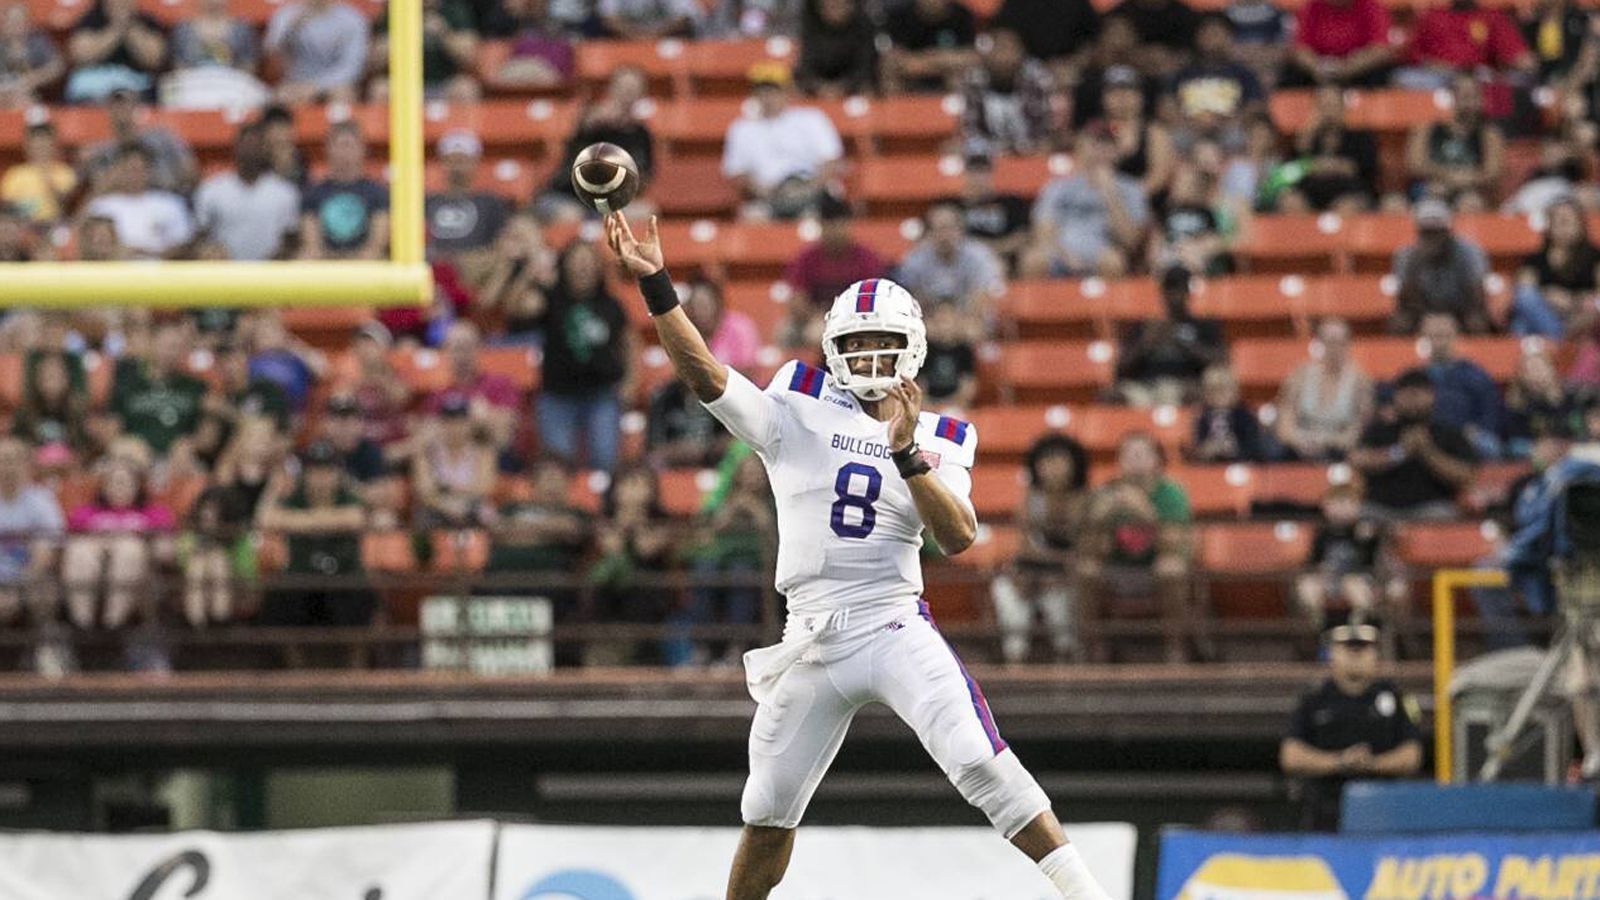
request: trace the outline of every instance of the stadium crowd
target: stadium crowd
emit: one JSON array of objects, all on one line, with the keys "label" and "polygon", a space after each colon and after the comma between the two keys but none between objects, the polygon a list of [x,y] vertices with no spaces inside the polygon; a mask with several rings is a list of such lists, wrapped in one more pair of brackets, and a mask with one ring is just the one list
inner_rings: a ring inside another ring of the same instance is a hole
[{"label": "stadium crowd", "polygon": [[[10,437],[0,444],[0,625],[36,630],[30,662],[47,673],[75,666],[63,629],[117,630],[143,619],[196,629],[233,624],[358,626],[387,618],[381,592],[270,587],[271,572],[354,577],[373,565],[420,569],[454,540],[480,547],[470,566],[494,573],[584,573],[587,589],[562,595],[557,620],[669,625],[665,638],[582,659],[687,665],[736,660],[741,643],[693,640],[677,626],[758,621],[764,592],[741,575],[768,569],[776,527],[762,468],[670,377],[637,326],[642,314],[566,182],[571,158],[597,140],[629,149],[648,187],[631,212],[702,230],[793,223],[806,240],[756,291],[718,258],[676,266],[686,307],[719,358],[761,380],[787,357],[817,360],[822,311],[856,279],[893,276],[923,302],[931,348],[922,376],[929,409],[979,423],[981,465],[1005,477],[980,483],[980,517],[999,522],[976,615],[994,617],[999,659],[1104,659],[1113,653],[1094,623],[1128,613],[1153,617],[1167,659],[1213,657],[1215,616],[1194,581],[1209,559],[1196,519],[1307,518],[1279,610],[1315,623],[1329,607],[1356,606],[1404,620],[1412,587],[1400,532],[1417,521],[1476,522],[1571,440],[1600,437],[1600,249],[1589,235],[1600,88],[1600,20],[1562,0],[1513,11],[1466,0],[1415,10],[1374,0],[1309,0],[1294,10],[1247,0],[1197,10],[1179,0],[1010,0],[977,10],[951,0],[426,0],[424,76],[430,103],[462,109],[497,98],[576,100],[570,131],[545,160],[495,161],[475,129],[449,126],[433,140],[425,218],[437,296],[432,306],[310,318],[265,309],[10,311],[0,325]],[[225,0],[199,0],[178,20],[136,0],[98,0],[78,21],[47,21],[38,2],[0,9],[0,104],[18,125],[0,179],[0,261],[382,259],[389,249],[388,191],[370,122],[349,110],[387,96],[382,6],[303,0],[244,17]],[[1296,358],[1266,379],[1243,370],[1251,322],[1208,313],[1223,286],[1264,271],[1246,245],[1281,221],[1338,222],[1407,216],[1373,317],[1272,314],[1292,326]],[[742,105],[720,138],[715,225],[680,214],[667,177],[690,160],[657,133],[667,85],[645,66],[581,73],[581,53],[616,38],[666,49],[694,41],[757,42],[769,52],[743,71]],[[829,104],[920,95],[950,98],[951,127],[934,137],[949,195],[923,199],[887,232],[862,184],[866,159]],[[1016,298],[1032,290],[1048,297],[1047,323],[1094,323],[1086,358],[1045,343],[1028,380],[1003,361],[1027,331]],[[1202,472],[1232,485],[1307,466],[1318,474],[1293,502],[1202,502]],[[1385,135],[1354,122],[1363,96],[1425,90],[1442,112]],[[198,153],[158,110],[230,108],[231,153]],[[1526,255],[1479,244],[1474,224],[1496,211],[1530,220],[1542,234]],[[75,108],[105,108],[103,140],[62,133]],[[1125,288],[1142,298],[1139,315],[1104,315],[1095,299]],[[1000,177],[1018,160],[1041,160],[1031,191]],[[1361,350],[1396,338],[1409,354],[1376,366]],[[396,557],[372,551],[374,532],[409,534]],[[1293,95],[1307,100],[1292,128],[1273,101]],[[1091,436],[1078,426],[1104,410],[1120,424]],[[145,651],[128,662],[160,671],[170,659]],[[1048,405],[1037,422],[993,414]],[[1051,382],[1083,368],[1105,377]],[[144,589],[165,571],[171,592]]]}]

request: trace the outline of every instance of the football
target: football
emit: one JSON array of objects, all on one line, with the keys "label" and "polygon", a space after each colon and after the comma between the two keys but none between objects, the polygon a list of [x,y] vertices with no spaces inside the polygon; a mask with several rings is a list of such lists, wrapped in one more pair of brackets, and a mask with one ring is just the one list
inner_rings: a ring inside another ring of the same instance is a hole
[{"label": "football", "polygon": [[603,215],[624,209],[631,203],[640,190],[641,179],[637,163],[626,150],[615,144],[603,142],[585,147],[574,160],[571,174],[574,191],[580,200]]}]

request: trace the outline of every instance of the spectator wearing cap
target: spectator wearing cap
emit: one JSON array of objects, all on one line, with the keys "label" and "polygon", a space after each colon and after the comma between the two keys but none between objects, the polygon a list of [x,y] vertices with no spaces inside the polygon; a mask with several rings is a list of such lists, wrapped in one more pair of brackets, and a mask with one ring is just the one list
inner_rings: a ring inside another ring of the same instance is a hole
[{"label": "spectator wearing cap", "polygon": [[111,136],[106,139],[90,145],[84,150],[80,163],[82,179],[93,191],[99,192],[127,146],[131,144],[143,147],[148,152],[150,185],[186,196],[197,181],[199,169],[192,151],[178,134],[165,126],[140,122],[146,111],[141,105],[137,91],[119,89],[112,92],[107,108]]},{"label": "spectator wearing cap", "polygon": [[1389,322],[1389,331],[1398,334],[1414,334],[1426,313],[1441,312],[1455,316],[1465,332],[1475,334],[1488,332],[1491,327],[1486,301],[1484,280],[1489,270],[1487,256],[1479,246],[1452,231],[1450,210],[1443,202],[1429,198],[1418,203],[1414,214],[1418,241],[1396,251],[1392,272],[1398,284],[1395,311]]},{"label": "spectator wearing cap", "polygon": [[385,455],[384,448],[367,436],[362,416],[362,406],[353,393],[341,392],[330,397],[325,407],[321,437],[340,453],[346,473],[358,484],[365,486],[386,474],[390,464]]},{"label": "spectator wearing cap", "polygon": [[1227,348],[1220,321],[1193,316],[1189,308],[1191,273],[1180,265],[1163,272],[1160,287],[1165,315],[1158,319],[1131,323],[1122,337],[1116,368],[1116,389],[1123,400],[1137,406],[1174,405],[1185,403],[1195,396],[1202,375],[1211,366],[1227,362]]},{"label": "spectator wearing cap", "polygon": [[1005,0],[988,23],[990,27],[1010,30],[1020,37],[1028,57],[1042,62],[1059,72],[1072,71],[1082,63],[1099,32],[1101,23],[1099,12],[1090,0]]},{"label": "spectator wearing cap", "polygon": [[1421,769],[1423,747],[1418,706],[1391,681],[1377,677],[1379,628],[1356,615],[1324,632],[1324,642],[1328,653],[1329,675],[1321,685],[1302,696],[1291,721],[1289,732],[1280,745],[1279,761],[1283,774],[1298,780],[1303,828],[1310,831],[1334,831],[1339,827],[1342,792],[1347,781],[1414,777]]},{"label": "spectator wearing cap", "polygon": [[910,249],[896,270],[897,280],[926,306],[950,305],[959,310],[969,336],[978,337],[994,314],[994,305],[1005,290],[1004,270],[998,258],[982,243],[966,235],[960,207],[942,202],[931,208],[924,218],[924,237]]},{"label": "spectator wearing cap", "polygon": [[24,2],[10,2],[0,9],[0,109],[19,109],[36,102],[39,92],[59,81],[65,71],[65,65],[56,45],[47,32],[34,26],[30,21],[28,7]]},{"label": "spectator wearing cap", "polygon": [[1367,478],[1368,510],[1381,519],[1448,519],[1457,514],[1456,495],[1469,484],[1475,473],[1478,456],[1463,429],[1443,423],[1435,415],[1435,387],[1426,370],[1412,368],[1395,381],[1392,408],[1369,425],[1363,433],[1358,448],[1351,453],[1350,462]]},{"label": "spectator wearing cap", "polygon": [[1485,114],[1482,89],[1473,76],[1462,73],[1449,82],[1453,101],[1450,118],[1444,121],[1418,124],[1410,133],[1407,145],[1407,167],[1414,196],[1431,195],[1445,200],[1458,209],[1470,212],[1487,210],[1492,203],[1504,170],[1505,140],[1503,133]]},{"label": "spectator wearing cap", "polygon": [[1166,125],[1150,115],[1144,79],[1131,66],[1115,65],[1106,69],[1100,79],[1102,87],[1100,102],[1105,124],[1115,140],[1115,170],[1139,181],[1147,197],[1156,197],[1166,191],[1174,173],[1176,160],[1171,131]]},{"label": "spectator wearing cap", "polygon": [[1138,36],[1139,47],[1136,59],[1139,67],[1148,72],[1165,75],[1172,73],[1195,48],[1195,41],[1200,23],[1200,15],[1191,7],[1180,0],[1123,0],[1107,13],[1107,17],[1123,17],[1132,25]]},{"label": "spectator wearing cap", "polygon": [[[482,91],[473,73],[480,44],[475,5],[467,0],[423,0],[423,46],[422,53],[424,95],[430,99],[441,99],[456,104],[473,103],[480,97]],[[376,17],[372,25],[374,35],[368,58],[369,65],[377,73],[387,73],[388,57],[388,18],[387,14]],[[374,98],[380,99],[388,97],[387,78],[380,76],[372,85]]]},{"label": "spectator wearing cap", "polygon": [[498,11],[492,11],[484,22],[484,35],[509,42],[509,53],[491,79],[497,86],[530,89],[548,89],[562,86],[572,76],[575,66],[573,34],[562,27],[562,23],[548,15],[549,7],[547,0],[503,0]]},{"label": "spectator wearing cap", "polygon": [[474,189],[474,180],[481,163],[482,145],[478,137],[470,131],[456,130],[443,135],[438,142],[437,153],[445,172],[444,190],[427,195],[424,206],[429,257],[449,260],[466,273],[469,281],[483,270],[488,252],[498,238],[512,212],[510,204],[500,195]]},{"label": "spectator wearing cap", "polygon": [[47,121],[29,125],[24,136],[24,161],[9,168],[0,180],[0,202],[10,204],[36,224],[54,223],[64,217],[67,209],[66,202],[78,187],[78,178],[72,167],[61,160],[54,125]]},{"label": "spectator wearing cap", "polygon": [[1191,156],[1196,144],[1204,140],[1215,141],[1226,151],[1237,153],[1245,149],[1244,120],[1265,111],[1265,93],[1253,72],[1234,59],[1231,33],[1226,20],[1216,15],[1208,15],[1201,18],[1194,37],[1196,48],[1194,61],[1178,70],[1172,79],[1169,94],[1175,113],[1173,136],[1180,156]]},{"label": "spectator wearing cap", "polygon": [[[364,426],[364,434],[392,456],[402,456],[409,451],[407,441],[408,431],[406,411],[410,404],[410,394],[405,382],[391,363],[389,356],[393,341],[390,332],[380,323],[373,321],[359,326],[350,343],[356,369],[348,379],[339,383],[336,388],[353,396],[360,407],[360,419]],[[514,388],[506,394],[511,398],[508,402],[514,404]],[[472,366],[477,365],[474,351]]]},{"label": "spectator wearing cap", "polygon": [[[477,357],[483,343],[478,328],[470,322],[457,321],[448,328],[439,347],[450,376],[446,386],[432,394],[423,405],[426,412],[436,415],[441,412],[445,404],[461,397],[466,398],[473,421],[495,447],[503,449],[510,445],[516,431],[515,413],[521,401],[516,387],[504,376],[482,370]],[[546,356],[546,381],[549,381],[551,360]]]},{"label": "spectator wearing cap", "polygon": [[250,123],[240,127],[235,144],[234,168],[212,176],[202,183],[194,198],[195,213],[200,234],[225,247],[229,259],[254,261],[287,258],[293,254],[300,224],[301,197],[298,188],[271,170],[263,126],[259,123]]},{"label": "spectator wearing cap", "polygon": [[1455,0],[1450,4],[1427,8],[1419,14],[1413,26],[1406,56],[1407,67],[1396,73],[1395,82],[1402,87],[1436,90],[1449,86],[1453,78],[1485,69],[1501,71],[1519,70],[1532,75],[1537,69],[1537,62],[1529,51],[1514,21],[1501,9],[1480,6],[1475,0]]},{"label": "spectator wearing cap", "polygon": [[332,102],[351,102],[357,98],[357,89],[368,57],[369,29],[367,21],[354,7],[340,0],[304,0],[281,6],[269,21],[264,43],[269,57],[277,60],[284,74],[277,91],[277,99],[284,104],[299,104],[313,101]]},{"label": "spectator wearing cap", "polygon": [[757,111],[755,116],[741,116],[731,123],[726,134],[721,171],[746,202],[743,215],[756,218],[795,218],[813,207],[837,176],[844,149],[839,134],[825,113],[814,107],[789,105],[791,75],[785,63],[766,60],[751,67],[749,77]]},{"label": "spectator wearing cap", "polygon": [[90,201],[85,208],[84,216],[108,218],[114,224],[119,243],[147,259],[179,254],[194,236],[193,223],[184,200],[176,194],[151,186],[149,176],[152,161],[149,151],[136,143],[124,147],[117,164],[115,175],[106,192]]},{"label": "spectator wearing cap", "polygon": [[1105,277],[1117,277],[1129,271],[1129,256],[1141,241],[1149,218],[1147,197],[1138,181],[1114,169],[1116,143],[1111,131],[1102,124],[1084,130],[1077,138],[1077,170],[1047,183],[1033,208],[1033,244],[1022,258],[1022,274],[1033,277],[1099,274]]},{"label": "spectator wearing cap", "polygon": [[300,257],[304,259],[383,259],[387,251],[389,240],[389,193],[385,186],[365,175],[366,144],[356,123],[348,120],[331,125],[327,138],[327,176],[306,189],[302,198]]},{"label": "spectator wearing cap", "polygon": [[136,0],[97,0],[94,6],[73,27],[68,48],[72,66],[65,89],[65,99],[75,103],[101,103],[116,89],[127,89],[148,95],[154,85],[154,77],[167,59],[167,39],[161,24],[148,14],[140,11]]},{"label": "spectator wearing cap", "polygon": [[1113,69],[1124,69],[1133,75],[1133,83],[1140,88],[1143,112],[1153,111],[1164,84],[1161,80],[1138,69],[1133,62],[1139,39],[1131,22],[1124,16],[1109,16],[1102,20],[1099,33],[1076,76],[1075,86],[1072,91],[1071,123],[1075,131],[1093,122],[1106,118],[1108,114],[1103,105],[1106,75]]},{"label": "spectator wearing cap", "polygon": [[[298,478],[274,478],[262,498],[256,522],[259,529],[284,536],[287,544],[286,574],[323,579],[318,586],[270,589],[263,600],[257,622],[268,627],[351,627],[371,624],[378,601],[365,582],[360,537],[367,524],[367,511],[344,473],[339,452],[323,440],[309,445],[299,458]],[[290,645],[290,657],[297,657],[298,649]],[[359,658],[359,653],[352,653],[352,663]]]},{"label": "spectator wearing cap", "polygon": [[886,276],[889,267],[870,247],[854,239],[851,229],[852,210],[849,204],[830,193],[824,193],[818,203],[820,234],[816,241],[806,246],[787,265],[783,279],[801,302],[788,304],[788,317],[779,330],[779,341],[786,347],[817,347],[821,334],[821,317],[838,294],[857,281]]},{"label": "spectator wearing cap", "polygon": [[961,212],[965,233],[988,247],[1002,262],[1007,271],[1015,268],[1017,255],[1026,245],[1029,239],[1030,203],[1019,194],[997,191],[993,175],[994,164],[991,156],[983,152],[969,152],[964,159],[961,195],[942,201],[955,205]]},{"label": "spectator wearing cap", "polygon": [[876,28],[860,0],[805,0],[800,29],[800,51],[794,76],[797,86],[808,95],[832,99],[870,93],[876,88],[879,64],[876,43]]},{"label": "spectator wearing cap", "polygon": [[889,9],[883,30],[890,46],[881,59],[881,82],[887,93],[941,91],[951,88],[961,74],[971,69],[978,61],[975,46],[977,35],[976,18],[967,7],[953,0],[914,0]]},{"label": "spectator wearing cap", "polygon": [[427,424],[425,434],[411,462],[412,492],[416,502],[415,525],[424,530],[469,528],[486,523],[493,513],[489,504],[496,477],[496,454],[491,447],[479,439],[472,419],[470,399],[455,393],[438,406],[435,418]]},{"label": "spectator wearing cap", "polygon": [[996,154],[1021,155],[1039,152],[1053,147],[1065,125],[1065,103],[1054,89],[1054,80],[1044,64],[1026,57],[1023,43],[1015,32],[1004,29],[991,29],[978,42],[980,64],[965,70],[960,83],[962,98],[962,136],[965,147],[981,146]]},{"label": "spectator wearing cap", "polygon": [[703,7],[694,0],[597,0],[597,15],[607,36],[625,39],[646,39],[692,36],[704,15]]},{"label": "spectator wearing cap", "polygon": [[560,161],[540,195],[535,199],[534,208],[542,221],[577,220],[594,213],[573,195],[570,172],[573,163],[582,150],[594,143],[605,142],[619,145],[632,156],[639,169],[642,187],[649,185],[654,169],[654,141],[648,125],[638,114],[648,96],[648,82],[643,72],[635,67],[623,66],[613,71],[602,97],[580,110],[574,130],[567,138]]},{"label": "spectator wearing cap", "polygon": [[620,440],[620,420],[624,399],[632,397],[634,334],[620,301],[610,291],[604,276],[606,262],[596,244],[576,240],[564,250],[559,261],[557,281],[549,294],[544,320],[542,386],[536,401],[539,434],[545,450],[571,464],[585,463],[588,468],[610,470],[617,462]]},{"label": "spectator wearing cap", "polygon": [[1329,84],[1344,87],[1377,87],[1385,84],[1397,56],[1390,40],[1391,19],[1381,0],[1309,0],[1297,15],[1294,38],[1279,85],[1292,87]]}]

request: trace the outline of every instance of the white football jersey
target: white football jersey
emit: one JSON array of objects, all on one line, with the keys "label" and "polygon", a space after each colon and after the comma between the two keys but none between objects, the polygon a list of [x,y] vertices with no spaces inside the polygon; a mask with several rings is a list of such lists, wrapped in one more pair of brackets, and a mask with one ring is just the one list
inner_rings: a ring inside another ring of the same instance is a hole
[{"label": "white football jersey", "polygon": [[[887,426],[864,412],[855,395],[836,387],[823,370],[792,360],[780,368],[764,392],[730,368],[727,389],[706,408],[734,434],[755,450],[766,467],[776,502],[779,536],[775,587],[786,596],[790,616],[831,613],[843,606],[854,612],[876,604],[885,606],[919,596],[923,587],[919,558],[923,525],[909,490],[890,457]],[[971,424],[922,411],[915,439],[939,480],[970,507],[971,470],[978,436]]]}]

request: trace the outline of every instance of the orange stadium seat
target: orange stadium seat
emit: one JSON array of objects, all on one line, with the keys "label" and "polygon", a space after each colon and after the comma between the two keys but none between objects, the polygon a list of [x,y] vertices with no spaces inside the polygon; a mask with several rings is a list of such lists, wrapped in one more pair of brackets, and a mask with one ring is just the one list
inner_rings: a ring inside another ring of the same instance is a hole
[{"label": "orange stadium seat", "polygon": [[1333,467],[1324,464],[1310,463],[1277,463],[1258,467],[1255,473],[1253,500],[1256,504],[1287,505],[1310,507],[1318,506],[1331,483]]},{"label": "orange stadium seat", "polygon": [[153,492],[153,498],[157,503],[166,507],[171,511],[175,519],[181,522],[187,517],[194,503],[207,486],[207,477],[201,474],[169,478],[158,490]]},{"label": "orange stadium seat", "polygon": [[[1176,464],[1179,449],[1192,439],[1192,411],[1181,408],[1142,409],[1128,407],[1099,405],[1082,408],[1064,430],[1078,439],[1096,460],[1109,460],[1114,456],[1120,441],[1130,433],[1141,432],[1151,434],[1165,450],[1169,460]],[[1101,479],[1113,474],[1101,467],[1092,474]]]},{"label": "orange stadium seat", "polygon": [[424,394],[443,389],[449,382],[448,369],[443,358],[437,351],[426,348],[396,348],[388,353],[388,359],[401,379],[414,394]]},{"label": "orange stadium seat", "polygon": [[742,114],[744,100],[740,98],[707,98],[674,103],[659,103],[648,123],[657,141],[665,147],[668,153],[675,156],[696,155],[720,158],[725,135],[730,124]]},{"label": "orange stadium seat", "polygon": [[1321,318],[1336,317],[1347,320],[1357,333],[1371,333],[1380,329],[1393,313],[1395,298],[1383,292],[1381,279],[1370,275],[1328,275],[1304,280],[1306,290],[1296,299],[1303,317],[1309,327]]},{"label": "orange stadium seat", "polygon": [[[1084,295],[1083,282],[1057,279],[1020,279],[1011,282],[1003,301],[1004,315],[1015,325],[1018,336],[1026,338],[1051,337],[1089,338],[1110,336],[1106,297],[1091,298]],[[1111,293],[1116,293],[1141,280],[1111,282]]]},{"label": "orange stadium seat", "polygon": [[1269,399],[1276,395],[1282,382],[1300,365],[1309,359],[1307,340],[1302,338],[1260,338],[1235,341],[1230,348],[1230,358],[1233,369],[1243,392],[1248,398],[1259,400]]},{"label": "orange stadium seat", "polygon": [[865,200],[872,214],[920,215],[933,201],[960,194],[963,182],[959,158],[934,155],[871,157],[861,161],[854,173],[854,194]]},{"label": "orange stadium seat", "polygon": [[[1449,109],[1436,101],[1433,92],[1401,89],[1369,89],[1347,92],[1347,120],[1350,127],[1398,135],[1407,133],[1415,124],[1448,118]],[[1312,116],[1314,103],[1312,90],[1277,89],[1270,93],[1269,104],[1270,114],[1279,131],[1285,134],[1294,134],[1304,127]]]},{"label": "orange stadium seat", "polygon": [[484,372],[507,378],[520,392],[528,392],[537,388],[539,381],[540,369],[537,351],[529,347],[509,346],[484,348],[478,352],[478,364]]},{"label": "orange stadium seat", "polygon": [[1023,469],[1016,466],[994,465],[975,466],[971,473],[973,481],[971,495],[976,514],[981,521],[991,522],[996,520],[1010,521],[1021,516],[1025,487],[1025,474]]},{"label": "orange stadium seat", "polygon": [[1013,193],[1032,199],[1053,179],[1068,174],[1071,168],[1070,158],[1063,153],[1047,156],[1008,156],[995,159],[993,177],[996,190],[1003,193]]},{"label": "orange stadium seat", "polygon": [[974,408],[969,413],[969,420],[978,432],[978,453],[982,459],[1021,459],[1038,437],[1050,431],[1065,430],[1072,417],[1072,411],[1065,407],[1005,405]]},{"label": "orange stadium seat", "polygon": [[533,495],[533,485],[529,478],[512,475],[503,472],[497,474],[494,490],[492,495],[494,502],[498,504],[531,502]]},{"label": "orange stadium seat", "polygon": [[1190,305],[1196,315],[1222,320],[1230,336],[1278,334],[1286,335],[1294,332],[1299,319],[1297,298],[1284,294],[1285,278],[1272,275],[1257,275],[1197,280]]},{"label": "orange stadium seat", "polygon": [[648,196],[657,202],[663,216],[683,216],[729,217],[739,204],[739,198],[731,183],[723,176],[720,161],[714,158],[668,158],[658,165],[648,189]]},{"label": "orange stadium seat", "polygon": [[483,530],[435,530],[429,536],[432,552],[430,569],[440,572],[480,572],[487,562],[490,546],[488,534]]},{"label": "orange stadium seat", "polygon": [[1199,528],[1198,562],[1202,570],[1213,575],[1257,575],[1293,572],[1301,568],[1306,560],[1314,529],[1299,523],[1250,522],[1205,524]]},{"label": "orange stadium seat", "polygon": [[24,386],[24,374],[23,355],[15,353],[0,354],[0,401],[6,409],[14,410],[19,407],[23,398]]},{"label": "orange stadium seat", "polygon": [[1114,353],[1104,341],[1020,341],[1000,345],[995,372],[1003,392],[1018,401],[1048,401],[1089,400],[1112,383]]},{"label": "orange stadium seat", "polygon": [[[550,166],[536,167],[525,161],[511,158],[499,158],[485,161],[474,175],[473,189],[499,195],[516,206],[526,204],[542,187],[549,177]],[[443,164],[431,160],[425,166],[425,189],[431,192],[443,190],[445,184],[445,174]]]},{"label": "orange stadium seat", "polygon": [[647,76],[652,94],[668,93],[680,97],[687,95],[688,77],[688,52],[693,43],[675,38],[627,40],[607,39],[578,41],[575,45],[575,78],[581,91],[598,91],[618,68],[629,67],[641,70]]},{"label": "orange stadium seat", "polygon": [[279,311],[280,321],[291,333],[317,347],[325,349],[342,349],[348,345],[348,339],[358,327],[372,318],[373,310],[368,307],[339,306],[335,307],[286,307]]},{"label": "orange stadium seat", "polygon": [[1188,495],[1193,515],[1200,518],[1242,517],[1248,513],[1254,481],[1255,467],[1243,464],[1227,465],[1172,466],[1168,471],[1169,476],[1182,485]]},{"label": "orange stadium seat", "polygon": [[661,472],[659,480],[661,505],[671,516],[692,516],[699,511],[705,492],[700,485],[714,483],[714,475],[709,470],[689,469],[672,469]]},{"label": "orange stadium seat", "polygon": [[363,533],[361,541],[361,555],[364,568],[371,572],[408,573],[417,571],[418,566],[411,534],[404,531],[371,531]]},{"label": "orange stadium seat", "polygon": [[675,272],[686,276],[691,269],[706,269],[723,259],[723,252],[719,245],[723,238],[723,230],[737,226],[713,223],[708,220],[692,222],[670,221],[659,222],[660,236],[664,254],[672,263]]},{"label": "orange stadium seat", "polygon": [[734,40],[699,40],[687,44],[685,56],[690,90],[695,96],[744,96],[749,93],[748,70],[758,62],[772,60],[793,63],[798,50],[798,44],[785,36],[766,39]]},{"label": "orange stadium seat", "polygon": [[1322,274],[1338,271],[1342,268],[1343,249],[1347,239],[1342,232],[1343,224],[1339,217],[1329,214],[1319,215],[1282,214],[1255,217],[1248,221],[1231,250],[1248,271],[1262,273]]},{"label": "orange stadium seat", "polygon": [[[865,122],[866,132],[873,140],[877,151],[901,153],[937,149],[957,134],[960,110],[959,104],[943,96],[919,95],[900,95],[870,101],[867,110],[859,116]],[[830,111],[841,134],[851,134],[857,130],[847,121],[856,117],[860,105],[847,101],[843,106],[846,121],[841,122],[838,115]]]},{"label": "orange stadium seat", "polygon": [[774,336],[778,326],[789,315],[789,302],[803,302],[803,300],[779,300],[790,296],[790,288],[784,283],[765,280],[735,281],[724,284],[724,301],[726,309],[735,310],[751,317],[763,338],[770,341]]},{"label": "orange stadium seat", "polygon": [[1395,538],[1396,554],[1401,561],[1421,569],[1472,567],[1493,553],[1493,527],[1489,522],[1466,521],[1462,522],[1426,522],[1406,523],[1396,529]]}]

